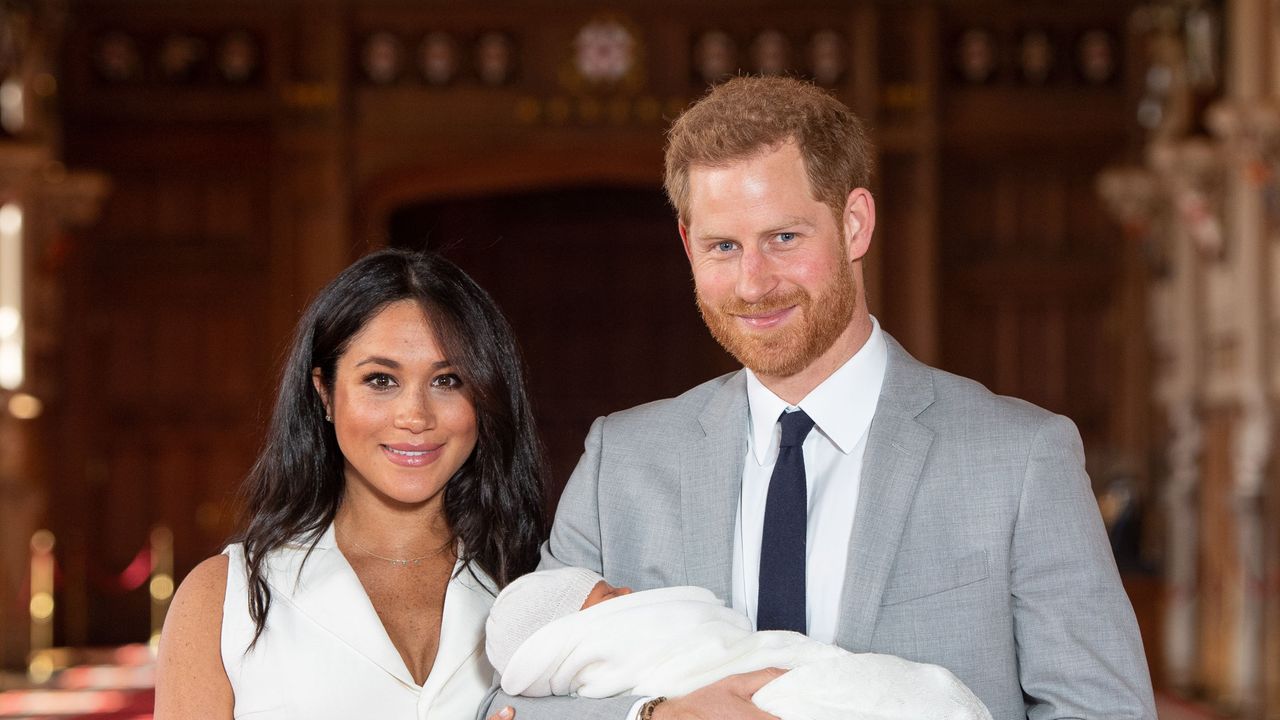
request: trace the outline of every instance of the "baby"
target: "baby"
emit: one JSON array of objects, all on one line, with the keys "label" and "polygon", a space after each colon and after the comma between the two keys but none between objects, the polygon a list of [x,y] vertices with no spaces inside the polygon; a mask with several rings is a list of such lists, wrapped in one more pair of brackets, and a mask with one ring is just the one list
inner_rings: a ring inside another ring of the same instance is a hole
[{"label": "baby", "polygon": [[946,669],[879,654],[855,654],[790,631],[753,631],[747,617],[723,605],[710,591],[696,587],[673,587],[637,592],[608,585],[599,574],[580,568],[569,567],[532,573],[512,582],[496,599],[486,625],[486,650],[507,694],[528,696],[569,695],[597,698],[619,695],[680,696],[733,674],[774,666],[790,670],[762,687],[751,699],[757,707],[785,720],[992,720],[978,697]]}]

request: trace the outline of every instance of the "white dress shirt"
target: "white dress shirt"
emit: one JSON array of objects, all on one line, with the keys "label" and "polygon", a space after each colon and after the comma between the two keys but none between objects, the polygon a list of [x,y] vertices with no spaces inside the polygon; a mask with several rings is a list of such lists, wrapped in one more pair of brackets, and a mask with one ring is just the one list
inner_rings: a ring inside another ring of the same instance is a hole
[{"label": "white dress shirt", "polygon": [[[785,410],[803,409],[816,424],[802,445],[808,489],[808,523],[806,543],[806,612],[808,636],[823,643],[834,643],[868,432],[877,406],[887,365],[887,345],[877,320],[872,316],[872,332],[864,346],[801,401],[798,407],[790,406],[763,385],[751,370],[747,369],[748,417],[748,442],[734,536],[732,571],[732,608],[747,615],[755,627],[761,540],[767,491],[780,445],[780,414]],[[652,698],[641,697],[631,706],[627,720],[635,720],[643,703]]]},{"label": "white dress shirt", "polygon": [[887,365],[887,345],[878,323],[873,316],[871,336],[860,350],[795,406],[790,406],[761,383],[752,371],[747,370],[748,418],[748,440],[734,538],[732,574],[732,606],[756,623],[760,549],[768,487],[779,450],[780,434],[778,419],[783,411],[804,410],[816,424],[802,445],[808,491],[808,521],[806,547],[806,611],[808,636],[825,643],[833,643],[837,631],[840,603],[868,433],[877,405]]}]

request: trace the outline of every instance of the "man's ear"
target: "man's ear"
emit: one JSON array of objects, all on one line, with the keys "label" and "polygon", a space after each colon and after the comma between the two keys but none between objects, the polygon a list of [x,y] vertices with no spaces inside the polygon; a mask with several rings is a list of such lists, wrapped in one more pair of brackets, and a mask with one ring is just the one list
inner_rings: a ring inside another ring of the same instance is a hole
[{"label": "man's ear", "polygon": [[844,238],[849,259],[856,262],[862,259],[869,250],[875,225],[875,206],[874,199],[869,191],[864,188],[855,188],[848,196],[842,215]]},{"label": "man's ear", "polygon": [[313,386],[320,398],[325,410],[326,418],[332,418],[332,408],[328,390],[324,382],[321,370],[317,367],[312,369],[311,378]]},{"label": "man's ear", "polygon": [[678,229],[687,258],[692,262],[692,256],[689,238],[688,237],[688,229],[682,219],[678,223]]}]

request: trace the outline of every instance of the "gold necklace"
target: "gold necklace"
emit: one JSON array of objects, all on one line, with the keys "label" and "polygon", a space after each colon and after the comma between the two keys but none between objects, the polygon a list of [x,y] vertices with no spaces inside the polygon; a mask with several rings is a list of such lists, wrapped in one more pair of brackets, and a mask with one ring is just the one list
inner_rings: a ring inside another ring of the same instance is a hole
[{"label": "gold necklace", "polygon": [[368,549],[353,538],[350,540],[359,550],[373,557],[387,562],[396,567],[401,567],[420,566],[422,561],[437,553],[429,553],[415,558],[405,559],[398,559],[386,557],[378,554]]}]

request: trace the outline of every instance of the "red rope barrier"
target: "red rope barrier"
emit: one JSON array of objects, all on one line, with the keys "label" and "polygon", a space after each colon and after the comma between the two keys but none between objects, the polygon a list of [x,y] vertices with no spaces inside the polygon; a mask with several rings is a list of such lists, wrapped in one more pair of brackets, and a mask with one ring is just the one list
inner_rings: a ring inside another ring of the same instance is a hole
[{"label": "red rope barrier", "polygon": [[117,573],[92,573],[91,579],[97,590],[106,594],[117,595],[124,594],[135,590],[144,585],[149,578],[151,567],[151,549],[149,543],[143,546],[123,570]]}]

